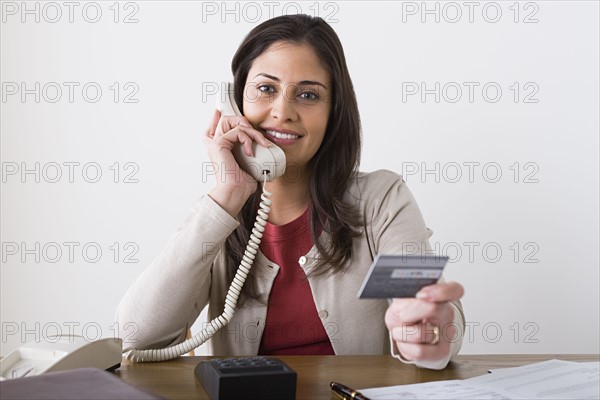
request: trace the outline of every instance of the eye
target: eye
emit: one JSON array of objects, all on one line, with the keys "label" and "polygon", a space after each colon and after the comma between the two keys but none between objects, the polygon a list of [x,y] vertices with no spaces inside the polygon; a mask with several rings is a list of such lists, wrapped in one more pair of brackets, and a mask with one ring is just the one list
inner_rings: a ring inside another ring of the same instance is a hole
[{"label": "eye", "polygon": [[260,92],[265,93],[271,94],[275,93],[275,90],[272,85],[265,84],[261,84],[257,87]]},{"label": "eye", "polygon": [[318,94],[310,91],[306,91],[299,94],[299,96],[302,100],[315,101],[319,100],[319,98],[320,98]]}]

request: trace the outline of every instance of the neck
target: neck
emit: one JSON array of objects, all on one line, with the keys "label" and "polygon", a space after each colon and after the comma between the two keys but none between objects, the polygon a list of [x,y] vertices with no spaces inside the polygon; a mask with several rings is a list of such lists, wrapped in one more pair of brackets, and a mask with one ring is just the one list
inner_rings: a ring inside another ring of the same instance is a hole
[{"label": "neck", "polygon": [[267,190],[273,193],[271,197],[272,203],[268,219],[269,222],[276,225],[282,225],[290,222],[302,215],[310,203],[309,187],[310,183],[310,178],[307,173],[303,173],[299,176],[289,177],[285,175],[267,183]]}]

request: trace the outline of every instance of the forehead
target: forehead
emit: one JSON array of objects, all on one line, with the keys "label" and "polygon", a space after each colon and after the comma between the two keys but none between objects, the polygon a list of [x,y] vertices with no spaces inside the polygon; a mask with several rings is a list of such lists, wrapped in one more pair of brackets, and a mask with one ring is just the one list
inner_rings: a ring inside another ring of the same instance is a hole
[{"label": "forehead", "polygon": [[327,85],[329,81],[329,74],[316,53],[310,45],[306,44],[298,44],[286,42],[277,42],[268,47],[263,53],[255,59],[248,75],[250,81],[257,73],[266,73],[277,77],[282,81],[317,80]]}]

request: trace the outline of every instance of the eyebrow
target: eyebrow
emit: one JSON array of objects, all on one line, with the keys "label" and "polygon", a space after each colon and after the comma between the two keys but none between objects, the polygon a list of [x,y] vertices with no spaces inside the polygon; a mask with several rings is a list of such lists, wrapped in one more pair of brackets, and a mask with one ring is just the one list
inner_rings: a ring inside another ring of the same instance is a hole
[{"label": "eyebrow", "polygon": [[[321,82],[309,80],[303,80],[296,83],[299,85],[316,85],[321,86],[327,90],[327,87],[323,84]],[[279,78],[276,77],[272,75],[265,73],[260,73],[256,75],[255,75],[253,79],[254,79],[259,76],[263,76],[267,78],[275,81],[280,82]]]}]

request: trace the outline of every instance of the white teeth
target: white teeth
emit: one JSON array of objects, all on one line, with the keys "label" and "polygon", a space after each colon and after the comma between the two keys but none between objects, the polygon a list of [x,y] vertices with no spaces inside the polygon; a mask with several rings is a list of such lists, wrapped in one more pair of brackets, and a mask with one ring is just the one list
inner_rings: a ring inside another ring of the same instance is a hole
[{"label": "white teeth", "polygon": [[273,136],[280,139],[297,139],[300,137],[297,135],[282,133],[270,130],[266,130],[265,132],[269,135]]}]

